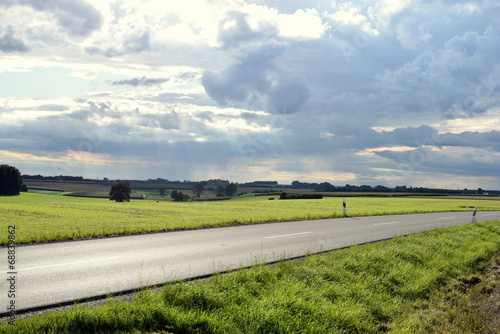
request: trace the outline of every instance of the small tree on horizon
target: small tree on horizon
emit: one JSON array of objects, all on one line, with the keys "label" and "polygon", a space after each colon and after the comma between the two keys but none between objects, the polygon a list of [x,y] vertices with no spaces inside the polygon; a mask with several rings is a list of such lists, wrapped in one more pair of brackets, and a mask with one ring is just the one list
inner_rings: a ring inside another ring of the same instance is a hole
[{"label": "small tree on horizon", "polygon": [[200,197],[204,189],[204,183],[202,182],[200,182],[193,187],[193,191],[194,191],[196,197]]},{"label": "small tree on horizon", "polygon": [[219,197],[223,197],[225,193],[225,187],[221,186],[222,185],[217,185],[215,189],[216,196]]},{"label": "small tree on horizon", "polygon": [[225,187],[225,194],[228,196],[234,196],[237,190],[237,188],[236,184],[232,183],[231,183]]},{"label": "small tree on horizon", "polygon": [[130,195],[132,190],[128,184],[123,182],[119,182],[114,184],[113,184],[110,190],[109,194],[110,200],[113,200],[117,202],[129,202],[130,200]]}]

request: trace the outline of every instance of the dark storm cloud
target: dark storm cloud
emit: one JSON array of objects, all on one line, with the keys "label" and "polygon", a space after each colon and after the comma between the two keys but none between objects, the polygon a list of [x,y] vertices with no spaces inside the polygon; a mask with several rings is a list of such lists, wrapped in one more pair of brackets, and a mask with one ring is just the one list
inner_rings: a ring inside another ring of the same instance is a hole
[{"label": "dark storm cloud", "polygon": [[169,79],[156,78],[147,78],[143,76],[144,77],[138,78],[134,78],[130,79],[113,81],[112,85],[118,86],[116,85],[125,85],[137,87],[138,86],[155,86],[169,81]]},{"label": "dark storm cloud", "polygon": [[25,52],[29,51],[29,49],[22,40],[18,39],[14,37],[14,31],[12,26],[9,26],[5,29],[0,28],[0,50],[7,53],[12,52]]},{"label": "dark storm cloud", "polygon": [[301,109],[310,96],[310,91],[304,80],[279,67],[274,60],[283,52],[284,47],[276,45],[268,45],[251,51],[239,59],[237,63],[218,73],[207,71],[202,75],[202,83],[208,95],[218,103],[225,106],[229,101],[246,103],[252,107],[263,108],[270,112],[286,114],[295,112]]}]

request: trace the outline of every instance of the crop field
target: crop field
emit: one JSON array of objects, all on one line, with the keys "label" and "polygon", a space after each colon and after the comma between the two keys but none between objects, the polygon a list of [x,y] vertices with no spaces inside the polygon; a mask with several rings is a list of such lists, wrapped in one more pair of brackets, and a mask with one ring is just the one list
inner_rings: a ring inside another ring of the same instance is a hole
[{"label": "crop field", "polygon": [[[13,325],[0,324],[0,332],[5,333],[202,333],[364,333],[368,334],[383,333],[407,334],[422,333],[497,333],[498,325],[494,320],[499,308],[491,299],[500,286],[497,272],[500,265],[500,259],[491,261],[494,271],[490,275],[483,271],[487,263],[500,249],[500,221],[440,229],[393,239],[388,241],[348,248],[322,255],[310,256],[300,260],[277,263],[274,267],[262,265],[214,276],[206,280],[191,282],[173,282],[157,290],[142,290],[129,303],[110,298],[106,305],[93,307],[78,305],[72,309],[19,320]],[[474,286],[478,286],[484,298],[473,306],[459,306]]]},{"label": "crop field", "polygon": [[[24,182],[28,187],[30,193],[52,195],[59,195],[80,197],[109,198],[109,192],[112,184],[107,184],[103,182],[99,183],[85,182],[73,182],[69,181],[65,182],[32,180],[29,180]],[[131,198],[142,199],[144,193],[134,188],[131,194]]]},{"label": "crop field", "polygon": [[23,182],[26,184],[30,190],[35,189],[56,190],[65,192],[84,191],[105,191],[109,192],[111,184],[106,184],[100,183],[100,184],[89,182],[64,182],[36,180],[27,180]]},{"label": "crop field", "polygon": [[[133,200],[127,203],[116,203],[105,199],[72,197],[38,194],[24,193],[18,196],[0,197],[0,215],[1,228],[6,229],[8,225],[16,225],[17,237],[15,242],[22,243],[40,242],[148,232],[214,227],[282,221],[305,220],[338,217],[342,217],[342,198],[327,198],[312,200],[270,200],[265,196],[239,196],[227,201],[178,203],[166,201]],[[347,212],[349,216],[377,215],[453,211],[472,211],[475,206],[481,210],[500,210],[500,201],[490,200],[419,198],[369,198],[355,197],[347,199]],[[6,245],[6,239],[1,239],[1,244]]]}]

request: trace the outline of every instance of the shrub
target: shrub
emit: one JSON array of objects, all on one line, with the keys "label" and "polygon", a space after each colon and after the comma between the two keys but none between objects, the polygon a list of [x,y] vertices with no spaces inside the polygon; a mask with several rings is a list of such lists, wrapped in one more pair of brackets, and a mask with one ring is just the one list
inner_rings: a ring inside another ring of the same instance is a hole
[{"label": "shrub", "polygon": [[172,190],[171,197],[172,199],[177,202],[184,202],[190,200],[190,196],[186,194],[184,194],[180,191],[174,190],[173,192]]}]

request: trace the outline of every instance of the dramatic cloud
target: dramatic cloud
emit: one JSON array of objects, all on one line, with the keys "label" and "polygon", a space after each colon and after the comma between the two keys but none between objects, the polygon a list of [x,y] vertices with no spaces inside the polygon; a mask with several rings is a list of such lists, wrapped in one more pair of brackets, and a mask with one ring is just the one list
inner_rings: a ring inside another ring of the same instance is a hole
[{"label": "dramatic cloud", "polygon": [[109,178],[228,179],[233,181],[274,180],[287,184],[294,180],[354,184],[500,189],[498,171],[500,144],[500,4],[491,0],[468,2],[432,1],[327,1],[193,0],[181,2],[90,0],[62,1],[9,0],[0,2],[0,158],[31,174],[67,174]]},{"label": "dramatic cloud", "polygon": [[235,64],[218,73],[208,71],[203,74],[202,83],[208,95],[220,104],[225,105],[228,101],[243,102],[252,107],[263,108],[270,112],[277,113],[292,113],[300,110],[310,96],[310,92],[304,80],[289,73],[276,64],[276,58],[283,52],[284,47],[273,45],[253,50],[248,53]]},{"label": "dramatic cloud", "polygon": [[[476,112],[483,112],[500,102],[495,95],[497,82],[500,78],[500,60],[497,56],[500,52],[500,29],[490,27],[482,34],[475,32],[468,32],[462,36],[455,36],[447,42],[442,49],[435,52],[427,51],[397,71],[387,71],[379,78],[384,89],[393,94],[409,97],[411,91],[412,98],[406,99],[404,107],[411,110],[419,111],[424,109],[446,112],[452,117],[454,112],[466,109]],[[483,99],[479,94],[491,95],[490,99]],[[485,94],[480,90],[486,90]]]}]

